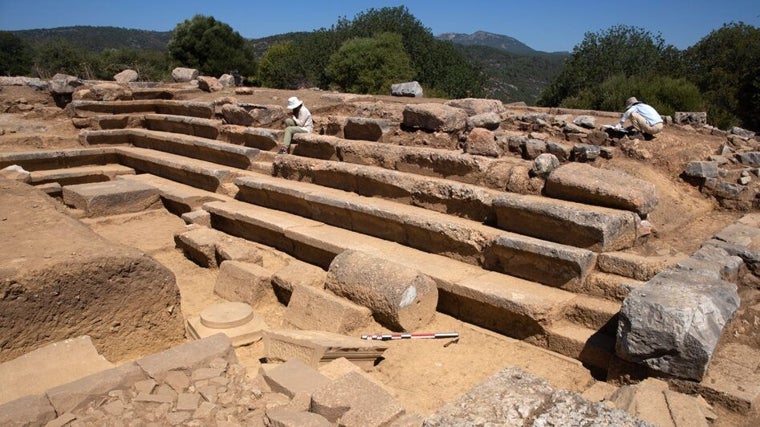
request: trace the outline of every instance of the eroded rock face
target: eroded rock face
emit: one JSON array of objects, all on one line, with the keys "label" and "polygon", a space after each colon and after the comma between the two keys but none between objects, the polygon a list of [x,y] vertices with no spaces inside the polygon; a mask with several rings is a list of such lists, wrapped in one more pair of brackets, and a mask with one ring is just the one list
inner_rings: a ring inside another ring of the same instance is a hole
[{"label": "eroded rock face", "polygon": [[4,235],[0,242],[0,309],[0,334],[3,338],[0,350],[0,361],[12,359],[47,343],[89,334],[100,353],[113,361],[161,350],[182,340],[184,335],[179,292],[172,272],[139,250],[111,243],[97,235],[83,224],[64,213],[63,209],[42,192],[22,183],[0,179],[0,234]]}]

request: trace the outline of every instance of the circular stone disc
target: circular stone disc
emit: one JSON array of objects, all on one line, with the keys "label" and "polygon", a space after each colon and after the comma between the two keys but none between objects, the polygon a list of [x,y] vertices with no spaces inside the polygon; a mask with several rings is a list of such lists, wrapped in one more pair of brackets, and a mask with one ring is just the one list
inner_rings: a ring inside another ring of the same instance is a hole
[{"label": "circular stone disc", "polygon": [[254,316],[253,310],[250,305],[240,302],[225,302],[212,305],[204,309],[200,314],[200,320],[203,325],[209,328],[218,329],[227,329],[236,327],[248,323]]}]

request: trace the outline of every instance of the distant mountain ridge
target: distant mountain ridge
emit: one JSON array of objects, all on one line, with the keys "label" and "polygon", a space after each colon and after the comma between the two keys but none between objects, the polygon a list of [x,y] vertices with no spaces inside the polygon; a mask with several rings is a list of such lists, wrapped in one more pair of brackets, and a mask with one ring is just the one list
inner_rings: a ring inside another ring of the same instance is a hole
[{"label": "distant mountain ridge", "polygon": [[450,41],[456,44],[468,46],[474,45],[491,47],[503,50],[510,53],[525,55],[535,54],[539,52],[531,48],[517,39],[509,36],[482,31],[478,31],[472,34],[456,33],[445,33],[435,36],[440,40]]},{"label": "distant mountain ridge", "polygon": [[32,43],[41,43],[59,40],[63,40],[88,51],[99,53],[104,49],[121,48],[166,51],[168,43],[172,35],[171,31],[162,32],[104,26],[74,26],[43,29],[17,30],[10,32],[22,39]]}]

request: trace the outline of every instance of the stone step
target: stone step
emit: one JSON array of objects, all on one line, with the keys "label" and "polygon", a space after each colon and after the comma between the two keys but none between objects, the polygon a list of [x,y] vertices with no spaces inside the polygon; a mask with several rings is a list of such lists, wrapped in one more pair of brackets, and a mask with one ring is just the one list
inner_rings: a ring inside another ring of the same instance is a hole
[{"label": "stone step", "polygon": [[[296,146],[292,152],[296,155],[326,160],[336,160],[354,164],[378,166],[388,169],[415,173],[419,175],[437,177],[499,190],[510,190],[512,173],[527,179],[533,162],[513,157],[502,157],[497,159],[480,156],[475,156],[451,150],[421,147],[402,146],[363,141],[343,139],[331,136],[325,136],[312,133],[301,133],[294,135],[293,142]],[[539,178],[534,178],[538,189],[543,186],[543,181]]]},{"label": "stone step", "polygon": [[130,144],[136,147],[146,148],[175,154],[195,159],[204,160],[241,169],[248,169],[259,154],[260,150],[189,135],[178,134],[144,129],[115,129],[113,130],[105,130],[83,131],[80,135],[80,140],[85,144],[91,145],[108,144]]},{"label": "stone step", "polygon": [[137,181],[151,186],[158,190],[164,205],[169,211],[177,215],[181,215],[188,212],[201,209],[202,205],[211,201],[220,201],[227,200],[227,197],[214,193],[198,189],[157,176],[147,173],[138,175],[124,175],[116,179]]},{"label": "stone step", "polygon": [[4,168],[12,165],[17,165],[28,171],[36,171],[68,168],[81,166],[115,164],[119,163],[119,157],[113,147],[98,147],[96,148],[52,150],[21,152],[14,152],[0,153],[0,168]]},{"label": "stone step", "polygon": [[617,316],[621,307],[621,303],[587,295],[578,295],[569,307],[565,313],[565,319],[590,329],[601,330],[611,335],[615,335],[617,326]]},{"label": "stone step", "polygon": [[99,101],[77,100],[71,102],[67,107],[72,117],[81,118],[95,116],[105,114],[118,114],[151,113],[177,115],[196,117],[210,119],[214,118],[215,110],[213,102],[196,102],[169,100],[151,99],[146,100],[120,101]]},{"label": "stone step", "polygon": [[643,285],[645,283],[632,278],[619,275],[594,271],[587,276],[585,281],[579,288],[569,288],[571,291],[618,302],[622,302],[632,289]]},{"label": "stone step", "polygon": [[224,123],[220,120],[175,115],[159,114],[145,114],[144,119],[144,128],[151,130],[183,134],[212,139],[217,139],[219,135],[219,127]]},{"label": "stone step", "polygon": [[235,183],[239,189],[237,199],[262,206],[284,211],[357,232],[396,242],[427,252],[433,253],[514,276],[558,287],[575,285],[582,282],[594,265],[595,254],[591,251],[524,236],[490,227],[477,222],[413,206],[405,205],[379,198],[371,198],[313,184],[257,175],[239,178]]},{"label": "stone step", "polygon": [[581,361],[587,365],[605,373],[615,352],[615,336],[599,331],[587,328],[566,320],[554,323],[546,328],[547,340],[543,346],[547,349]]},{"label": "stone step", "polygon": [[239,201],[209,202],[203,208],[210,213],[212,227],[226,233],[276,248],[304,261],[327,269],[334,257],[346,250],[359,250],[423,272],[435,280],[439,289],[438,310],[468,322],[517,338],[535,337],[540,342],[546,326],[562,318],[564,312],[575,298],[575,294],[527,280],[487,270],[439,255],[424,252],[389,241],[347,230],[291,214]]},{"label": "stone step", "polygon": [[31,179],[30,184],[34,185],[38,185],[56,182],[61,186],[78,184],[99,182],[112,180],[121,175],[135,175],[134,169],[118,164],[107,164],[105,165],[75,166],[70,168],[33,171],[30,173]]},{"label": "stone step", "polygon": [[494,225],[505,230],[542,239],[596,251],[608,251],[631,247],[636,243],[637,216],[632,212],[612,209],[537,196],[509,193],[441,178],[423,176],[411,173],[389,170],[379,167],[292,156],[278,156],[274,162],[275,175],[294,180],[305,181],[367,196],[376,196]]},{"label": "stone step", "polygon": [[277,151],[279,144],[283,139],[284,129],[259,128],[234,125],[222,125],[220,128],[220,134],[217,139],[235,144],[257,148],[263,151]]},{"label": "stone step", "polygon": [[116,147],[115,149],[120,159],[119,163],[133,168],[140,173],[148,173],[204,190],[225,194],[233,194],[236,190],[233,184],[235,178],[245,175],[245,171],[205,161],[193,159],[174,154],[137,147]]}]

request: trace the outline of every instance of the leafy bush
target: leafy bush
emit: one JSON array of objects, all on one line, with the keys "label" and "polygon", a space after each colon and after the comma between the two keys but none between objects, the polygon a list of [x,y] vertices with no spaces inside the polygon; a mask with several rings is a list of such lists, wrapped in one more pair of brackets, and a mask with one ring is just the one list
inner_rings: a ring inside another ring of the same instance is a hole
[{"label": "leafy bush", "polygon": [[339,90],[356,93],[389,94],[391,84],[410,80],[414,78],[414,73],[409,56],[404,50],[401,35],[394,33],[382,33],[375,37],[369,38],[357,38],[346,41],[337,52],[331,55],[326,70],[326,75]]},{"label": "leafy bush", "polygon": [[30,72],[32,63],[30,48],[23,40],[9,32],[4,32],[0,31],[0,75],[16,76],[17,75],[24,75]]}]

